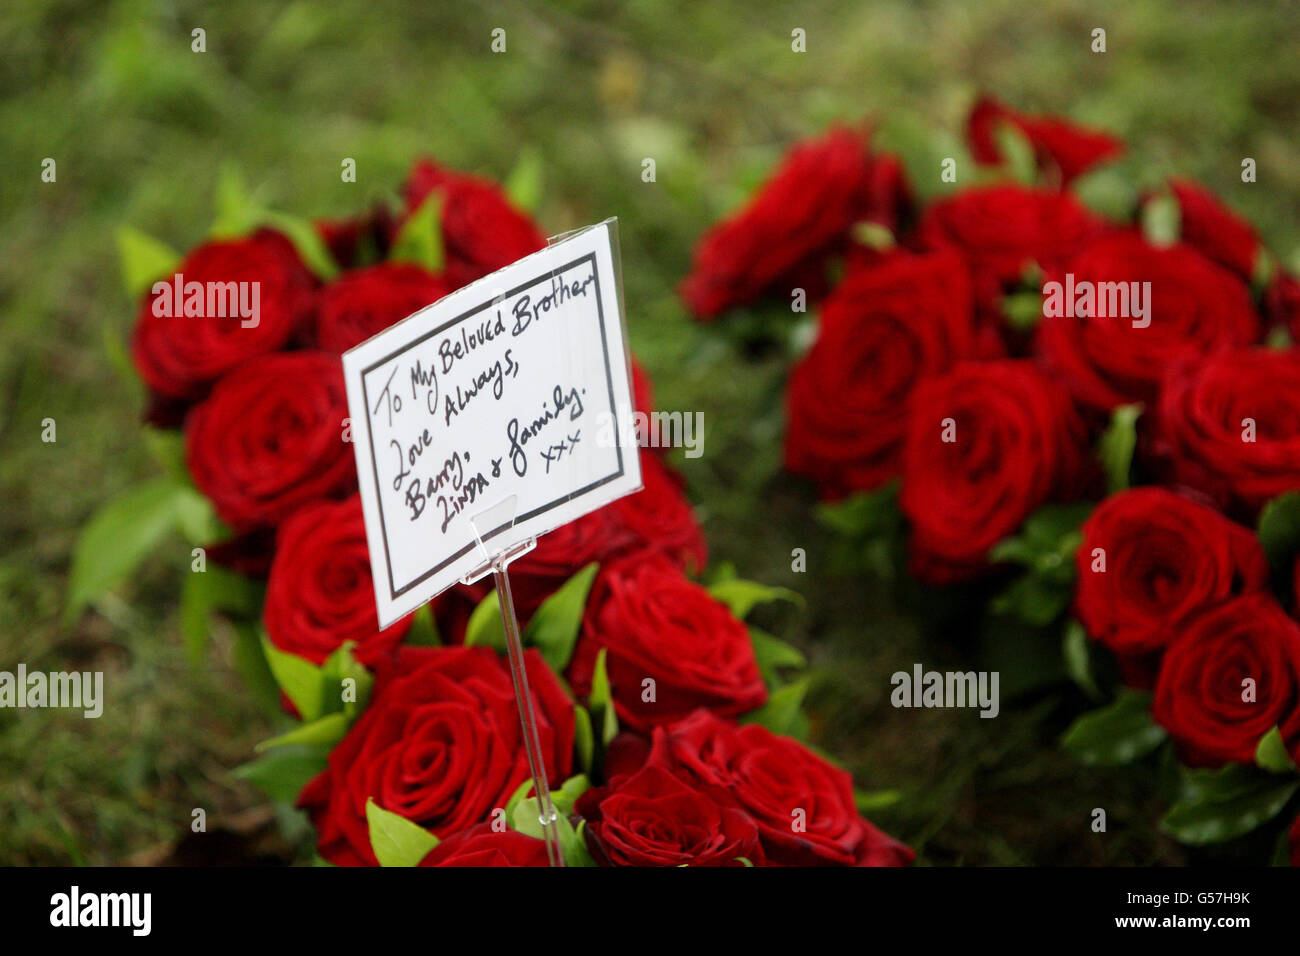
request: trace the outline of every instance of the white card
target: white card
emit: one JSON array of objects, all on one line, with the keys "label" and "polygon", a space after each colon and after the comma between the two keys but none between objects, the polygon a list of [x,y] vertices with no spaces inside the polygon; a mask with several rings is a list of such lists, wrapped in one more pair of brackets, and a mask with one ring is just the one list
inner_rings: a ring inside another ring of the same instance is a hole
[{"label": "white card", "polygon": [[493,554],[569,522],[641,487],[639,460],[631,426],[633,399],[619,289],[615,223],[611,220],[572,235],[451,294],[347,352],[343,360],[352,432],[380,624],[387,627],[485,563],[472,518],[504,507],[507,519],[483,531],[483,545]]}]

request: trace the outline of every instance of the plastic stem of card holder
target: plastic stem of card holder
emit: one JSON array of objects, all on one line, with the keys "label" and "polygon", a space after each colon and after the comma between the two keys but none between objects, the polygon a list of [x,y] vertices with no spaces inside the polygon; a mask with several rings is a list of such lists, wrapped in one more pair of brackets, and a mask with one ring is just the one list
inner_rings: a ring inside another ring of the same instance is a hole
[{"label": "plastic stem of card holder", "polygon": [[565,866],[559,839],[557,813],[551,799],[547,772],[523,655],[522,640],[507,569],[508,564],[534,547],[537,539],[531,537],[498,550],[489,546],[490,538],[511,529],[517,512],[517,497],[513,495],[469,519],[485,563],[464,576],[462,582],[469,585],[491,573],[494,579],[504,630],[510,669],[528,764],[539,807],[539,818],[550,866]]}]

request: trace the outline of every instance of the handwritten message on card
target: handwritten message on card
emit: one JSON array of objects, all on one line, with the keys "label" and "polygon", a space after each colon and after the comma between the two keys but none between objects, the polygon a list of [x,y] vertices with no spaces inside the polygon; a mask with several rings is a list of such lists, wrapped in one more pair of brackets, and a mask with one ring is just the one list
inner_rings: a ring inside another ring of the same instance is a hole
[{"label": "handwritten message on card", "polygon": [[[380,623],[386,627],[485,563],[477,532],[494,552],[557,527],[641,487],[637,448],[625,442],[633,404],[616,271],[615,226],[608,222],[580,232],[453,293],[346,353],[342,358]],[[473,520],[514,496],[514,517],[488,529]]]}]

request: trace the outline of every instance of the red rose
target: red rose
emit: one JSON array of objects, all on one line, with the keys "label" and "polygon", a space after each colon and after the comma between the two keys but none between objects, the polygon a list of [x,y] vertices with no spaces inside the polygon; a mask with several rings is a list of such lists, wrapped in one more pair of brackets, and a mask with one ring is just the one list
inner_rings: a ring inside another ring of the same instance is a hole
[{"label": "red rose", "polygon": [[197,486],[211,499],[219,516],[238,531],[276,525],[301,506],[321,498],[343,496],[355,487],[354,457],[343,440],[343,424],[347,411],[341,363],[337,357],[316,351],[271,354],[254,359],[217,383],[210,396],[192,410],[186,428],[186,462]]},{"label": "red rose", "polygon": [[680,476],[656,457],[642,452],[640,456],[643,488],[639,491],[616,500],[607,506],[618,525],[634,534],[638,546],[643,546],[662,552],[683,568],[692,572],[701,572],[707,564],[707,546],[692,506],[682,490],[683,483]]},{"label": "red rose", "polygon": [[445,279],[453,290],[495,271],[545,247],[546,238],[529,217],[514,207],[499,186],[489,180],[456,172],[426,159],[415,165],[404,188],[407,214],[413,213],[432,192],[440,195],[440,222],[446,260]]},{"label": "red rose", "polygon": [[[132,342],[133,361],[147,385],[158,394],[175,399],[192,400],[201,397],[213,381],[253,357],[281,349],[300,328],[310,313],[314,280],[289,241],[277,233],[265,230],[243,239],[207,242],[192,252],[176,267],[175,274],[162,277],[142,303]],[[175,301],[175,276],[183,277],[181,301]],[[245,319],[240,307],[246,307],[251,315]]]},{"label": "red rose", "polygon": [[826,497],[839,497],[852,491],[872,489],[898,474],[910,398],[919,381],[950,369],[956,359],[973,357],[974,322],[970,283],[964,262],[954,254],[947,252],[927,255],[893,254],[874,265],[852,270],[822,306],[818,339],[792,371],[787,396],[786,468],[816,480]]},{"label": "red rose", "polygon": [[[493,810],[503,807],[529,774],[509,670],[492,650],[482,647],[400,647],[395,659],[380,664],[370,705],[330,754],[328,767],[304,788],[297,803],[309,811],[318,833],[318,850],[328,860],[340,865],[377,864],[370,844],[365,809],[367,799],[422,826],[441,838],[490,819]],[[575,726],[572,703],[536,650],[525,652],[525,662],[549,783],[555,787],[571,773]]]},{"label": "red rose", "polygon": [[[607,671],[620,723],[639,731],[677,719],[702,706],[724,715],[739,715],[759,707],[768,698],[746,626],[702,587],[686,578],[678,567],[661,554],[639,552],[602,567],[590,594],[580,637],[569,670],[569,680],[580,695],[589,695],[597,655],[601,648],[607,649]],[[645,700],[645,679],[653,679],[653,699]]]},{"label": "red rose", "polygon": [[482,823],[448,836],[426,855],[420,863],[420,867],[548,867],[549,863],[545,842],[513,830],[495,831],[490,823]]},{"label": "red rose", "polygon": [[976,576],[986,567],[986,554],[995,544],[1015,531],[1029,514],[1053,497],[1068,497],[1080,491],[1090,473],[1085,452],[1086,431],[1065,390],[1026,359],[962,363],[945,376],[920,383],[913,396],[904,453],[900,506],[911,525],[911,569],[917,577],[929,583],[944,584]]},{"label": "red rose", "polygon": [[1218,766],[1230,762],[1252,764],[1259,740],[1276,725],[1289,752],[1300,756],[1300,626],[1290,618],[1269,594],[1261,593],[1238,597],[1193,617],[1166,650],[1155,690],[1153,717],[1168,730],[1185,762],[1194,766]]},{"label": "red rose", "polygon": [[526,618],[548,596],[589,562],[604,563],[632,551],[651,550],[662,552],[681,568],[700,571],[707,565],[707,547],[692,508],[682,492],[679,478],[655,456],[641,451],[643,489],[539,537],[536,548],[510,565],[517,607]]},{"label": "red rose", "polygon": [[[1058,300],[1067,314],[1046,315],[1038,327],[1038,347],[1044,361],[1083,405],[1106,412],[1124,402],[1154,402],[1165,370],[1173,365],[1253,342],[1259,336],[1259,323],[1247,288],[1237,278],[1183,244],[1159,249],[1135,233],[1122,233],[1096,240],[1051,277],[1062,284]],[[1093,315],[1071,316],[1075,303],[1067,302],[1066,272],[1073,276],[1073,289],[1091,289],[1096,301],[1084,307]],[[1133,283],[1150,283],[1149,294],[1142,293],[1145,317],[1134,318]],[[1120,283],[1126,291],[1114,298],[1101,293],[1102,283]],[[1116,306],[1129,315],[1117,316],[1108,314]],[[1135,327],[1135,321],[1149,325]]]},{"label": "red rose", "polygon": [[659,766],[699,786],[719,789],[756,822],[767,860],[775,864],[894,866],[911,864],[914,854],[908,847],[882,833],[857,813],[851,777],[790,738],[777,736],[759,725],[737,726],[701,709],[675,724],[655,729],[650,765]]},{"label": "red rose", "polygon": [[369,555],[360,498],[356,496],[341,502],[323,501],[306,505],[281,525],[266,591],[263,619],[270,641],[277,647],[319,665],[347,640],[357,643],[353,653],[361,663],[372,667],[380,656],[400,644],[411,626],[409,617],[384,630],[379,630]]},{"label": "red rose", "polygon": [[893,229],[910,200],[900,165],[890,157],[871,157],[864,134],[837,126],[821,137],[801,142],[792,148],[774,174],[739,212],[715,225],[699,241],[694,252],[692,269],[679,288],[683,299],[696,318],[710,319],[733,307],[748,305],[768,293],[821,284],[826,258],[845,244],[850,227],[858,221],[874,221]]},{"label": "red rose", "polygon": [[1060,171],[1061,185],[1067,185],[1075,178],[1094,166],[1119,154],[1123,149],[1122,142],[1109,134],[1073,124],[1058,117],[1029,115],[1012,111],[990,97],[983,96],[976,103],[968,119],[967,142],[974,159],[982,164],[999,164],[1004,160],[996,137],[998,125],[1007,123],[1019,130],[1034,148],[1040,168],[1053,166]]},{"label": "red rose", "polygon": [[1120,492],[1101,503],[1082,527],[1083,541],[1077,553],[1076,614],[1088,633],[1125,660],[1157,655],[1180,633],[1183,622],[1194,613],[1242,593],[1266,589],[1269,571],[1264,553],[1254,534],[1210,508],[1161,488],[1149,487]]},{"label": "red rose", "polygon": [[1174,476],[1185,485],[1204,491],[1225,507],[1238,506],[1251,515],[1273,496],[1300,488],[1300,350],[1247,349],[1213,356],[1196,365],[1173,370],[1166,381],[1159,406],[1159,431],[1164,449],[1171,458]]},{"label": "red rose", "polygon": [[576,809],[587,821],[588,840],[595,857],[613,866],[677,867],[744,866],[741,856],[756,864],[763,861],[756,824],[745,812],[729,804],[725,797],[719,802],[702,790],[692,788],[663,769],[651,766],[619,781],[615,786],[590,789],[578,799]]},{"label": "red rose", "polygon": [[443,297],[451,290],[441,278],[416,265],[401,263],[385,263],[347,273],[317,293],[316,344],[322,350],[340,354]]},{"label": "red rose", "polygon": [[928,248],[955,248],[972,266],[976,301],[985,315],[1000,315],[1002,294],[1024,282],[1026,271],[1034,265],[1049,273],[1107,228],[1103,222],[1082,206],[1072,194],[1048,190],[1038,190],[1016,185],[997,185],[968,189],[930,204],[918,225],[918,240]]},{"label": "red rose", "polygon": [[1247,282],[1253,278],[1257,256],[1263,248],[1258,235],[1249,223],[1222,204],[1211,192],[1189,181],[1173,180],[1169,185],[1180,211],[1180,239],[1204,255],[1236,273],[1238,277]]}]

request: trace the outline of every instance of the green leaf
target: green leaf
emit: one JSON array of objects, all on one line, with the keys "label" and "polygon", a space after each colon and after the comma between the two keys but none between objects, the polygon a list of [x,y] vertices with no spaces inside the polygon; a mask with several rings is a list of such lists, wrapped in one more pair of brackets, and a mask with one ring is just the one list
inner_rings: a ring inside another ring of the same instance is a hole
[{"label": "green leaf", "polygon": [[183,501],[193,490],[169,478],[158,478],[132,488],[120,497],[109,502],[93,515],[82,530],[74,549],[68,585],[68,600],[64,616],[65,623],[72,623],[87,606],[127,580],[149,553],[155,549],[164,537],[178,528]]},{"label": "green leaf", "polygon": [[232,649],[235,667],[250,695],[272,719],[279,719],[283,714],[282,693],[268,662],[262,643],[264,634],[260,621],[233,620],[236,638]]},{"label": "green leaf", "polygon": [[[587,848],[584,833],[586,821],[581,821],[576,829],[565,814],[556,805],[557,813],[556,828],[561,851],[567,867],[591,867],[596,865]],[[536,796],[523,799],[515,807],[510,820],[514,830],[537,839],[544,839],[541,821],[540,804]],[[556,801],[556,794],[552,791],[552,803]]]},{"label": "green leaf", "polygon": [[410,262],[423,267],[431,272],[440,272],[444,265],[444,253],[441,231],[441,196],[436,190],[428,196],[421,205],[400,228],[389,254],[389,261],[400,262]]},{"label": "green leaf", "polygon": [[568,815],[574,812],[576,802],[591,786],[589,778],[584,774],[578,774],[571,777],[562,784],[560,790],[551,792],[552,802],[557,812],[561,815]]},{"label": "green leaf", "polygon": [[1041,291],[1037,289],[1017,291],[1006,295],[1001,299],[1001,311],[1008,324],[1017,331],[1026,332],[1036,327],[1043,317],[1043,300]]},{"label": "green leaf", "polygon": [[840,501],[817,504],[814,514],[819,522],[830,529],[852,537],[870,537],[887,531],[902,520],[897,501],[899,484],[895,479],[873,491],[857,493]]},{"label": "green leaf", "polygon": [[[348,722],[354,720],[364,709],[368,702],[373,684],[373,677],[367,669],[355,659],[353,652],[354,642],[346,641],[329,656],[321,667],[322,695],[323,712],[330,713],[340,711],[347,716]],[[345,680],[354,681],[350,688],[353,700],[344,700]]]},{"label": "green leaf", "polygon": [[526,798],[533,790],[533,783],[531,777],[520,784],[506,803],[505,812],[507,821],[513,820],[515,809],[519,802]]},{"label": "green leaf", "polygon": [[1002,164],[1013,180],[1022,184],[1032,186],[1038,178],[1037,162],[1034,147],[1026,135],[1011,122],[999,122],[993,132],[994,138],[1001,157]]},{"label": "green leaf", "polygon": [[1150,710],[1151,694],[1125,689],[1111,705],[1082,715],[1068,728],[1061,740],[1062,746],[1084,763],[1098,765],[1120,765],[1130,763],[1151,752],[1166,739],[1166,731],[1153,720]]},{"label": "green leaf", "polygon": [[1251,288],[1257,297],[1262,296],[1274,279],[1280,267],[1276,258],[1272,253],[1260,246],[1256,250],[1250,282]]},{"label": "green leaf", "polygon": [[1279,777],[1262,773],[1256,768],[1238,764],[1230,764],[1220,769],[1184,769],[1180,796],[1161,821],[1161,829],[1185,844],[1198,845],[1222,842],[1237,838],[1276,816],[1300,787],[1300,779]]},{"label": "green leaf", "polygon": [[1263,507],[1258,520],[1258,534],[1260,542],[1272,567],[1280,572],[1289,573],[1294,564],[1295,557],[1300,550],[1300,492],[1291,491],[1274,498]]},{"label": "green leaf", "polygon": [[750,625],[749,631],[756,661],[765,682],[771,690],[779,684],[779,671],[784,668],[802,668],[807,666],[806,658],[800,650],[768,633]]},{"label": "green leaf", "polygon": [[216,218],[209,232],[211,238],[225,240],[245,235],[254,229],[262,217],[263,211],[250,192],[237,165],[226,161],[219,170],[215,193]]},{"label": "green leaf", "polygon": [[105,357],[134,402],[138,404],[144,399],[144,385],[134,365],[126,344],[124,336],[114,321],[106,321],[102,327],[101,336]]},{"label": "green leaf", "polygon": [[1063,654],[1070,677],[1091,699],[1100,700],[1102,696],[1093,672],[1091,652],[1088,636],[1083,626],[1078,620],[1072,618],[1067,622],[1064,632],[1062,646]]},{"label": "green leaf", "polygon": [[1129,488],[1132,460],[1136,444],[1136,423],[1143,410],[1142,404],[1127,404],[1118,406],[1112,411],[1109,425],[1098,441],[1098,455],[1103,465],[1107,478],[1109,492],[1114,493]]},{"label": "green leaf", "polygon": [[192,545],[206,546],[227,535],[227,531],[216,514],[214,506],[210,500],[187,482],[178,496],[177,507],[177,521],[178,527],[185,539]]},{"label": "green leaf", "polygon": [[809,677],[804,677],[771,693],[764,705],[741,718],[741,723],[762,725],[775,734],[794,736],[799,735],[802,702],[810,684]]},{"label": "green leaf", "polygon": [[337,277],[339,269],[325,242],[310,221],[290,214],[267,209],[257,202],[249,190],[237,166],[226,163],[219,174],[216,190],[216,219],[210,231],[211,238],[227,240],[245,236],[262,227],[270,228],[282,233],[294,247],[306,266],[322,280],[328,281]]},{"label": "green leaf", "polygon": [[283,234],[291,243],[306,266],[321,280],[330,281],[337,277],[340,271],[324,239],[309,220],[276,211],[263,211],[258,224],[268,226]]},{"label": "green leaf", "polygon": [[204,572],[190,571],[184,578],[180,602],[180,626],[186,645],[191,665],[196,667],[201,666],[209,635],[211,615],[217,611],[254,618],[260,610],[260,590],[252,581],[220,565],[209,564]]},{"label": "green leaf", "polygon": [[305,785],[327,767],[330,748],[326,746],[309,747],[288,747],[278,748],[249,763],[236,768],[232,773],[237,778],[251,783],[274,800],[293,804]]},{"label": "green leaf", "polygon": [[1061,581],[1032,569],[1013,580],[1006,589],[994,597],[990,605],[991,610],[996,614],[1015,616],[1026,623],[1038,627],[1046,627],[1065,611],[1073,596],[1072,581]]},{"label": "green leaf", "polygon": [[[1030,546],[1037,552],[1061,550],[1061,542],[1070,533],[1077,530],[1092,512],[1094,505],[1091,501],[1065,504],[1052,504],[1041,507],[1027,518],[1022,529],[1022,535]],[[1074,549],[1066,549],[1072,554]]]},{"label": "green leaf", "polygon": [[602,647],[598,653],[595,664],[591,691],[588,702],[592,714],[601,720],[601,744],[607,746],[618,733],[618,723],[607,671],[607,649]]},{"label": "green leaf", "polygon": [[851,229],[851,236],[854,242],[875,251],[887,251],[897,247],[897,241],[892,231],[888,227],[878,223],[867,221],[861,221],[854,224]]},{"label": "green leaf", "polygon": [[472,613],[466,627],[465,646],[484,646],[489,647],[501,653],[505,653],[507,649],[505,633],[498,599],[495,589],[481,600]]},{"label": "green leaf", "polygon": [[898,790],[889,790],[870,792],[861,791],[855,788],[854,793],[856,807],[859,813],[868,815],[880,810],[897,804],[903,798],[903,793]]},{"label": "green leaf", "polygon": [[1282,773],[1293,774],[1297,772],[1297,764],[1288,751],[1278,727],[1274,726],[1269,732],[1262,737],[1257,747],[1255,758],[1256,765],[1265,770],[1275,773]]},{"label": "green leaf", "polygon": [[176,251],[164,243],[133,227],[127,226],[118,229],[116,237],[125,291],[132,300],[142,299],[151,289],[154,282],[174,274],[181,257]]},{"label": "green leaf", "polygon": [[531,146],[525,146],[521,151],[513,169],[504,182],[504,190],[511,203],[520,210],[531,214],[536,212],[542,198],[542,163],[539,151]]},{"label": "green leaf", "polygon": [[584,567],[567,581],[540,605],[529,622],[524,635],[524,643],[537,648],[554,673],[562,674],[569,664],[579,634],[589,592],[599,567],[596,562]]},{"label": "green leaf", "polygon": [[407,819],[381,807],[371,798],[367,798],[366,811],[371,847],[381,867],[415,867],[440,842],[435,835]]},{"label": "green leaf", "polygon": [[761,603],[768,603],[778,600],[786,600],[800,606],[804,603],[803,597],[791,589],[780,587],[772,587],[755,582],[737,578],[714,583],[708,588],[708,592],[712,597],[728,606],[734,616],[742,620],[749,614],[753,607]]},{"label": "green leaf", "polygon": [[346,734],[349,722],[348,716],[342,712],[333,712],[312,721],[303,723],[284,734],[258,743],[254,749],[259,752],[285,746],[318,745],[331,747],[339,742]]},{"label": "green leaf", "polygon": [[264,633],[261,633],[261,645],[268,665],[278,685],[293,703],[302,719],[309,722],[321,716],[324,711],[324,682],[320,669],[304,658],[282,651],[273,645]]},{"label": "green leaf", "polygon": [[1181,232],[1181,211],[1176,198],[1169,191],[1149,199],[1141,210],[1141,229],[1144,236],[1151,245],[1162,247],[1173,245],[1179,241]]},{"label": "green leaf", "polygon": [[592,775],[595,752],[595,743],[591,716],[588,710],[580,704],[576,704],[574,709],[575,719],[575,748],[579,765],[585,773]]},{"label": "green leaf", "polygon": [[431,605],[425,604],[414,612],[411,626],[404,643],[414,646],[441,646],[442,642],[439,634],[436,620],[433,614]]}]

